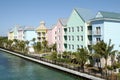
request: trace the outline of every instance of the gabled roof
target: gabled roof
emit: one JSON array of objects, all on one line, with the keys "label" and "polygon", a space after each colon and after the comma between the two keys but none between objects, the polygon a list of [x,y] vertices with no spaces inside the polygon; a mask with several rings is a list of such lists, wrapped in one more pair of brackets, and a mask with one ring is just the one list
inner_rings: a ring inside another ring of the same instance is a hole
[{"label": "gabled roof", "polygon": [[95,14],[91,13],[93,12],[87,9],[80,8],[76,8],[74,9],[78,14],[85,22],[89,20],[90,19],[94,18]]},{"label": "gabled roof", "polygon": [[62,18],[59,19],[59,20],[63,26],[66,26],[67,24],[68,19]]},{"label": "gabled roof", "polygon": [[20,26],[19,25],[15,25],[12,29],[11,28],[9,32],[14,32],[14,30],[18,30]]},{"label": "gabled roof", "polygon": [[19,30],[24,30],[24,26],[22,26],[17,29]]},{"label": "gabled roof", "polygon": [[[96,18],[101,18],[99,17],[105,18],[118,19],[120,19],[120,13],[110,12],[101,11],[97,13]],[[102,14],[101,15],[101,16],[98,15]]]}]

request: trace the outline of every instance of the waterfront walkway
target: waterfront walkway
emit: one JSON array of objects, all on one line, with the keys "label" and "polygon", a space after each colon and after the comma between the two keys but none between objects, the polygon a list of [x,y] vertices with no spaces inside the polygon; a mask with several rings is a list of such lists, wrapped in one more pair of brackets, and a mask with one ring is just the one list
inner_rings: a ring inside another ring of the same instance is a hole
[{"label": "waterfront walkway", "polygon": [[3,49],[0,48],[0,50],[5,51],[17,56],[30,60],[44,65],[54,68],[61,70],[65,72],[67,72],[75,75],[89,79],[94,80],[104,80],[104,79],[97,77],[84,73],[83,73],[73,70],[63,67],[53,64],[40,60],[30,57],[20,54],[13,52]]}]

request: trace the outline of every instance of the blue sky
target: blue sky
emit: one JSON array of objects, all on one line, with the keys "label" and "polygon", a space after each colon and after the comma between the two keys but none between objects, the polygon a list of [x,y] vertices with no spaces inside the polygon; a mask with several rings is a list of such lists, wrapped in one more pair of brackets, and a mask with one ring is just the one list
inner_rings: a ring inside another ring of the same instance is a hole
[{"label": "blue sky", "polygon": [[83,8],[92,10],[95,14],[98,11],[105,11],[116,12],[120,13],[120,0],[0,0],[0,35],[7,35],[8,30],[13,27],[13,26],[17,24],[21,25],[37,27],[42,19],[43,20],[46,22],[46,26],[49,27],[50,27],[57,22],[58,18],[68,18],[70,15],[74,7],[75,8]]}]

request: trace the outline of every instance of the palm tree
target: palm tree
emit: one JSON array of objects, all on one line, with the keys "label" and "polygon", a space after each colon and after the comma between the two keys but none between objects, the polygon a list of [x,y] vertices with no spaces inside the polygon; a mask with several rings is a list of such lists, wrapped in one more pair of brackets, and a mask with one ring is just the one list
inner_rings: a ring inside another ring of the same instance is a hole
[{"label": "palm tree", "polygon": [[89,50],[88,52],[87,48],[82,48],[78,49],[78,51],[76,53],[76,58],[77,62],[81,65],[81,67],[83,70],[84,73],[84,67],[86,62],[88,61],[89,57]]},{"label": "palm tree", "polygon": [[39,53],[41,51],[42,47],[41,42],[37,42],[37,43],[33,45],[33,47],[36,53]]},{"label": "palm tree", "polygon": [[102,58],[100,54],[98,54],[94,53],[93,55],[92,53],[92,57],[95,61],[96,59],[97,65],[98,66],[96,67],[101,68],[101,60],[100,59]]},{"label": "palm tree", "polygon": [[11,40],[7,40],[7,44],[9,49],[13,48],[12,47],[12,45],[13,41]]},{"label": "palm tree", "polygon": [[56,43],[52,45],[52,47],[53,51],[57,51],[57,48]]},{"label": "palm tree", "polygon": [[25,48],[25,42],[23,41],[19,41],[19,44],[18,45],[20,49],[19,48],[20,51],[24,52]]},{"label": "palm tree", "polygon": [[29,46],[29,41],[27,41],[29,40],[25,41],[26,49],[25,47],[26,51],[27,52],[28,52]]},{"label": "palm tree", "polygon": [[57,53],[56,52],[52,52],[51,57],[52,60],[56,61],[57,59]]},{"label": "palm tree", "polygon": [[48,43],[45,39],[42,43],[44,50],[45,53],[48,47]]},{"label": "palm tree", "polygon": [[36,38],[33,38],[32,40],[33,42],[33,46],[35,44]]},{"label": "palm tree", "polygon": [[109,40],[109,44],[108,44],[103,41],[98,42],[97,44],[93,46],[93,48],[96,54],[97,53],[98,54],[105,59],[105,66],[106,76],[107,74],[107,63],[108,57],[115,54],[116,52],[116,50],[113,50],[114,46],[115,45],[111,44],[111,40]]}]

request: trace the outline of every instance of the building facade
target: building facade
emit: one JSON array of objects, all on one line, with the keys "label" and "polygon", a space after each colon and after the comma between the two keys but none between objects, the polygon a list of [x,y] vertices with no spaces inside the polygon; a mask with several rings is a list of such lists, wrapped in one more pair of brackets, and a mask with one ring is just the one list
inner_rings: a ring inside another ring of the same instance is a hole
[{"label": "building facade", "polygon": [[55,25],[53,25],[52,28],[47,31],[47,37],[49,46],[50,45],[56,44],[57,38],[57,26]]},{"label": "building facade", "polygon": [[47,33],[47,29],[45,25],[45,22],[43,21],[41,21],[39,26],[38,26],[36,30],[37,36],[37,42],[42,42],[48,39],[47,38],[46,36],[48,35],[46,35]]},{"label": "building facade", "polygon": [[67,39],[67,35],[66,34],[67,30],[66,25],[67,27],[67,20],[69,19],[59,19],[56,25],[57,27],[57,31],[56,29],[57,33],[57,39],[56,43],[57,47],[57,52],[60,53],[64,52],[65,51],[67,47],[66,43]]},{"label": "building facade", "polygon": [[119,32],[120,28],[120,13],[107,12],[101,11],[102,12],[98,12],[95,18],[91,20],[92,32],[92,44],[95,44],[101,40],[102,40],[107,43],[109,43],[109,40],[111,40],[112,44],[116,45],[114,47],[114,49],[119,50],[120,50],[119,46],[120,44],[120,39],[119,35],[118,37],[116,36],[120,34],[120,30]]},{"label": "building facade", "polygon": [[29,46],[32,46],[33,45],[33,41],[32,41],[34,37],[36,40],[37,35],[35,31],[35,28],[31,27],[25,27],[24,30],[24,34],[23,38],[24,36],[24,41],[29,41]]},{"label": "building facade", "polygon": [[18,39],[18,30],[20,26],[19,25],[15,25],[8,33],[8,40],[11,40]]},{"label": "building facade", "polygon": [[24,28],[26,27],[22,26],[24,27],[19,27],[18,30],[18,40],[24,40]]},{"label": "building facade", "polygon": [[72,12],[71,16],[70,16],[68,21],[67,24],[67,43],[66,41],[67,45],[67,51],[69,51],[73,52],[77,51],[78,48],[87,47],[87,39],[88,41],[87,36],[87,25],[86,25],[88,20],[94,17],[93,16],[93,15],[91,11],[84,9],[74,9]]},{"label": "building facade", "polygon": [[37,37],[37,35],[33,27],[17,26],[15,26],[15,27],[11,29],[8,33],[8,40],[12,40],[16,39],[22,41],[22,40],[25,41],[29,41],[30,45],[29,43],[29,46],[32,46],[32,39]]}]

